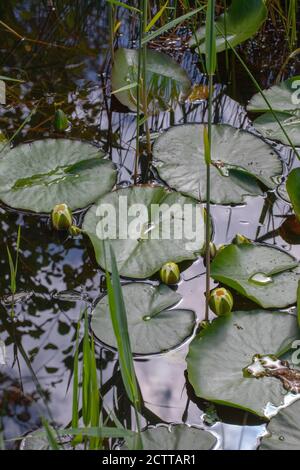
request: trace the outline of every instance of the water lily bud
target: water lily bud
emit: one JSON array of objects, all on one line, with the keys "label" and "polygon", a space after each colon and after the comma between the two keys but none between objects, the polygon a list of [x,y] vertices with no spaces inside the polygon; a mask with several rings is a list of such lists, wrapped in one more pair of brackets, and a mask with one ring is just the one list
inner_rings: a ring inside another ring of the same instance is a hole
[{"label": "water lily bud", "polygon": [[179,268],[177,264],[173,262],[166,262],[162,267],[160,271],[160,277],[163,283],[170,285],[178,283],[180,279],[180,272]]},{"label": "water lily bud", "polygon": [[238,245],[245,244],[251,244],[251,241],[246,237],[238,233],[238,235],[237,233],[233,240],[233,243]]},{"label": "water lily bud", "polygon": [[54,207],[51,217],[53,227],[57,230],[68,230],[72,225],[72,213],[68,206],[65,204],[59,204]]},{"label": "water lily bud", "polygon": [[60,132],[61,132],[65,131],[68,127],[69,126],[69,122],[66,115],[63,110],[59,109],[55,111],[55,115],[54,124],[56,130]]},{"label": "water lily bud", "polygon": [[217,315],[222,315],[231,312],[233,307],[233,298],[231,292],[224,288],[216,288],[211,292],[209,300],[209,305],[212,311]]},{"label": "water lily bud", "polygon": [[71,225],[70,229],[69,227],[69,232],[71,236],[77,236],[81,234],[81,229],[75,225]]}]

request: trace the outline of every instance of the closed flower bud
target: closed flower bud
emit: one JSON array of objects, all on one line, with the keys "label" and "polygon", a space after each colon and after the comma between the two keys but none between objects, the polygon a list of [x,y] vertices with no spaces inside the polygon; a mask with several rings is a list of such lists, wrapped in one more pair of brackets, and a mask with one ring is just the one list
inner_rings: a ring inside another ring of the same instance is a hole
[{"label": "closed flower bud", "polygon": [[60,132],[61,132],[65,131],[68,127],[69,126],[69,122],[63,110],[59,109],[55,111],[55,115],[54,124],[56,130]]},{"label": "closed flower bud", "polygon": [[[212,242],[210,242],[209,245],[210,260],[211,260],[215,257],[217,253],[217,249],[215,244]],[[204,258],[206,255],[206,247],[204,246],[201,253]]]},{"label": "closed flower bud", "polygon": [[71,236],[75,236],[75,237],[81,234],[81,229],[75,225],[71,225],[70,229],[69,227],[69,232]]},{"label": "closed flower bud", "polygon": [[217,315],[222,315],[231,312],[233,307],[233,298],[231,292],[224,288],[216,288],[211,292],[209,300],[209,305],[212,311]]},{"label": "closed flower bud", "polygon": [[166,262],[162,267],[160,271],[160,277],[162,282],[168,285],[170,285],[178,283],[180,279],[180,272],[179,268],[177,264],[173,262]]},{"label": "closed flower bud", "polygon": [[51,217],[53,227],[57,230],[68,230],[72,225],[72,213],[68,206],[65,204],[59,204],[54,207]]},{"label": "closed flower bud", "polygon": [[246,237],[238,233],[233,240],[233,243],[238,245],[245,244],[251,244],[251,241]]}]

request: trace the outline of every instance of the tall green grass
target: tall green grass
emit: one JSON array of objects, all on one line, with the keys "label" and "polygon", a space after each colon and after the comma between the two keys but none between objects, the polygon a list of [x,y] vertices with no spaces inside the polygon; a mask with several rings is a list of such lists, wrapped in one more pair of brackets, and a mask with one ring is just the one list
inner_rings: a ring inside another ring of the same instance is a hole
[{"label": "tall green grass", "polygon": [[207,136],[204,134],[206,168],[206,234],[205,238],[206,254],[206,295],[205,320],[208,321],[209,317],[210,276],[210,239],[211,235],[210,222],[210,188],[211,184],[210,173],[211,156],[212,134],[212,124],[213,118],[212,114],[213,88],[213,81],[217,62],[216,43],[215,18],[215,0],[209,0],[206,15],[206,36],[205,40],[206,50],[206,68],[209,78],[209,88],[208,111],[208,127]]}]

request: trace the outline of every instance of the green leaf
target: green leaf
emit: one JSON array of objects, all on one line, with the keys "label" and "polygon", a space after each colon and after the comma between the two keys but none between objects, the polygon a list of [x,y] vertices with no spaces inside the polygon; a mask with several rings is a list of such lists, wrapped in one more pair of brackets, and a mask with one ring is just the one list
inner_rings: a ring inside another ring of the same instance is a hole
[{"label": "green leaf", "polygon": [[290,172],[287,179],[286,184],[286,188],[291,202],[295,213],[299,221],[300,219],[300,168],[296,168]]},{"label": "green leaf", "polygon": [[271,419],[270,423],[267,427],[268,434],[262,438],[259,450],[267,450],[286,451],[299,450],[300,434],[300,402],[299,400],[285,408],[281,409],[276,416]]},{"label": "green leaf", "polygon": [[162,15],[166,8],[167,8],[169,1],[170,0],[167,0],[165,4],[160,8],[156,14],[149,23],[146,28],[146,32],[149,32],[151,29],[156,23]]},{"label": "green leaf", "polygon": [[290,145],[290,140],[294,146],[300,146],[300,116],[296,116],[292,114],[286,113],[276,113],[276,116],[288,136],[288,139],[285,134],[281,128],[278,122],[271,112],[267,112],[257,118],[254,122],[254,126],[264,137],[272,140],[279,141],[286,145]]},{"label": "green leaf", "polygon": [[[193,332],[195,325],[195,313],[190,310],[179,309],[169,310],[169,308],[177,303],[181,300],[181,296],[168,287],[164,285],[157,287],[143,283],[131,283],[123,286],[122,290],[127,314],[128,328],[132,352],[136,354],[150,354],[161,353],[176,347],[185,341]],[[91,325],[96,337],[109,346],[116,347],[117,343],[113,330],[109,314],[108,298],[105,296],[99,301],[94,310]]]},{"label": "green leaf", "polygon": [[[263,195],[261,184],[270,189],[274,189],[276,185],[276,177],[282,174],[282,164],[279,157],[275,152],[272,147],[256,136],[243,130],[239,130],[227,125],[212,125],[211,164],[211,202],[220,204],[241,203],[246,195]],[[204,124],[186,124],[184,125],[174,126],[159,136],[153,146],[153,163],[161,178],[172,188],[201,201],[206,201],[206,167],[204,153]]]},{"label": "green leaf", "polygon": [[[110,258],[112,269],[112,282],[109,274],[107,270],[106,273],[110,316],[117,345],[119,358],[120,369],[125,389],[128,397],[135,407],[138,429],[139,427],[139,423],[138,412],[141,408],[141,404],[140,395],[137,382],[134,365],[128,328],[127,315],[117,265],[114,253],[112,248],[110,245]],[[139,434],[136,441],[138,448],[142,448],[142,442]]]},{"label": "green leaf", "polygon": [[139,9],[129,5],[123,2],[116,0],[105,0],[112,5],[113,5],[125,8],[137,13],[141,13],[141,9],[140,11]]},{"label": "green leaf", "polygon": [[[182,424],[173,424],[168,426],[163,425],[148,429],[142,432],[143,446],[144,450],[176,450],[176,451],[189,449],[190,450],[211,450],[217,442],[216,438],[210,432],[194,427]],[[120,450],[125,450],[128,446],[123,446]]]},{"label": "green leaf", "polygon": [[116,179],[116,172],[112,163],[103,158],[103,152],[93,145],[79,141],[64,139],[46,139],[27,144],[22,144],[7,152],[0,160],[0,199],[9,206],[41,213],[50,213],[56,204],[65,203],[73,210],[85,207],[110,190],[114,186]]},{"label": "green leaf", "polygon": [[[178,262],[186,260],[195,260],[203,247],[204,241],[204,223],[201,206],[191,199],[174,192],[170,192],[161,187],[132,187],[115,191],[98,200],[96,204],[89,209],[84,218],[83,229],[89,237],[94,247],[96,259],[100,266],[111,271],[110,259],[105,260],[105,252],[111,244],[116,257],[118,269],[121,276],[144,279],[156,273],[168,261]],[[112,209],[112,220],[97,213],[97,207],[102,208],[108,207]],[[137,209],[142,206],[143,210],[137,220]],[[177,235],[177,230],[182,227],[182,234]],[[128,231],[133,226],[132,234],[128,237]],[[112,231],[106,233],[106,226]],[[114,222],[114,214],[116,214],[116,222]],[[121,220],[121,225],[117,222]]]},{"label": "green leaf", "polygon": [[[191,88],[191,82],[185,70],[170,57],[163,53],[149,49],[146,54],[147,60],[146,66],[147,76],[147,93],[150,106],[155,107],[154,102],[158,98],[168,104],[172,98],[179,99],[181,95],[188,96]],[[120,48],[115,53],[112,71],[112,89],[115,94],[118,90],[116,96],[118,100],[132,111],[137,112],[137,107],[136,103],[137,97],[137,92],[136,87],[131,87],[132,84],[138,83],[138,61],[139,51],[135,49],[130,49]],[[176,94],[174,91],[174,84],[176,87]]]},{"label": "green leaf", "polygon": [[[268,11],[264,0],[233,0],[225,15],[223,14],[216,18],[215,23],[215,28],[217,28],[216,47],[217,53],[226,50],[226,39],[231,45],[233,47],[241,43],[255,35],[266,19]],[[201,53],[206,53],[205,41],[206,31],[206,27],[202,25],[196,33],[197,42],[193,36],[190,41],[190,46],[195,46],[199,43]]]},{"label": "green leaf", "polygon": [[289,350],[294,340],[299,337],[299,333],[296,316],[285,313],[262,311],[236,312],[219,317],[210,324],[191,342],[187,359],[188,378],[194,389],[196,395],[204,399],[229,406],[241,408],[263,417],[266,416],[268,403],[277,406],[282,405],[287,392],[278,378],[265,376],[257,379],[245,373],[245,369],[252,364],[255,355],[274,355],[279,357]]},{"label": "green leaf", "polygon": [[211,265],[211,275],[213,279],[231,287],[241,294],[265,308],[283,308],[295,303],[297,298],[297,288],[300,275],[298,264],[293,257],[278,249],[267,246],[256,245],[252,244],[246,245],[235,245],[233,244],[226,247],[215,257]]},{"label": "green leaf", "polygon": [[[300,75],[290,78],[279,85],[275,85],[268,89],[264,90],[264,94],[271,106],[273,110],[280,113],[285,112],[289,112],[293,114],[299,110],[300,110],[300,98],[299,100],[300,92],[299,93],[300,85]],[[256,93],[251,99],[247,107],[248,111],[257,112],[268,112],[269,110],[266,103],[261,94],[262,93]]]}]

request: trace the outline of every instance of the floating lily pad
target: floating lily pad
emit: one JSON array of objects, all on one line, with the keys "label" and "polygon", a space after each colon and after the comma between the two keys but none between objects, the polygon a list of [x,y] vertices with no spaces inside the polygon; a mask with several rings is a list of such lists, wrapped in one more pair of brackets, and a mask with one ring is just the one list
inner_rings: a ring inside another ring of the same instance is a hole
[{"label": "floating lily pad", "polygon": [[[267,9],[264,0],[232,0],[231,4],[227,10],[225,15],[223,14],[217,17],[215,22],[216,34],[216,44],[217,52],[220,52],[231,47],[226,43],[226,38],[232,47],[233,47],[252,37],[259,29],[267,17]],[[196,33],[197,40],[193,36],[190,41],[190,45],[194,46],[199,42],[201,53],[206,53],[205,46],[205,36],[206,28],[204,24]]]},{"label": "floating lily pad", "polygon": [[[295,113],[300,110],[300,101],[299,97],[300,95],[299,91],[300,83],[300,76],[294,76],[278,85],[275,85],[268,89],[263,91],[264,94],[267,99],[273,110],[280,113],[285,112]],[[266,102],[260,93],[256,93],[251,99],[247,107],[248,110],[254,112],[268,112],[270,109]]]},{"label": "floating lily pad", "polygon": [[267,403],[277,406],[282,405],[286,392],[279,379],[272,377],[255,378],[244,371],[252,364],[255,354],[268,355],[272,354],[279,357],[289,350],[294,340],[299,337],[299,333],[296,316],[285,313],[255,310],[248,312],[235,312],[217,318],[191,342],[187,358],[188,376],[197,396],[214,402],[247,410],[261,416],[265,415]]},{"label": "floating lily pad", "polygon": [[299,400],[285,408],[280,410],[275,417],[272,418],[267,428],[268,435],[263,436],[259,450],[300,450],[300,402]]},{"label": "floating lily pad", "polygon": [[[184,99],[188,96],[191,89],[191,82],[185,70],[169,56],[161,52],[151,50],[147,50],[146,68],[147,70],[147,96],[148,102],[152,107],[159,106],[168,106],[170,100],[180,98],[180,93]],[[120,102],[132,111],[137,112],[138,59],[139,53],[137,49],[130,49],[120,48],[115,52],[114,59],[114,64],[112,70],[112,88],[113,92],[119,91],[115,95]]]},{"label": "floating lily pad", "polygon": [[254,123],[255,128],[266,138],[277,141],[279,141],[286,145],[290,145],[290,141],[295,146],[300,146],[300,117],[292,115],[288,113],[276,113],[278,119],[281,125],[284,129],[288,137],[288,139],[277,121],[271,112],[267,112],[255,120]]},{"label": "floating lily pad", "polygon": [[292,170],[289,175],[287,179],[286,186],[289,197],[298,220],[300,220],[300,168],[295,168],[297,169]]},{"label": "floating lily pad", "polygon": [[112,163],[103,158],[103,152],[93,145],[79,141],[63,139],[47,139],[20,145],[6,153],[0,160],[0,199],[6,204],[14,208],[28,210],[41,213],[50,213],[56,204],[65,203],[73,210],[85,207],[102,195],[110,191],[116,182],[116,172]]},{"label": "floating lily pad", "polygon": [[[282,163],[272,147],[259,138],[250,133],[225,125],[213,125],[212,130],[211,198],[212,202],[220,204],[241,203],[246,195],[263,195],[261,184],[272,190],[276,185],[276,180],[282,172]],[[206,168],[204,156],[204,145],[203,141],[204,125],[198,124],[186,124],[171,128],[165,132],[156,140],[153,150],[153,163],[160,176],[170,187],[204,202],[206,196]]]},{"label": "floating lily pad", "polygon": [[[126,309],[129,333],[132,351],[136,354],[151,354],[160,353],[178,346],[188,337],[192,334],[195,326],[195,313],[190,310],[181,309],[167,310],[181,300],[180,295],[164,285],[156,287],[143,283],[132,283],[123,286],[122,290]],[[93,313],[91,325],[96,337],[104,343],[116,349],[117,345],[111,321],[107,296],[104,296],[97,304]]]},{"label": "floating lily pad", "polygon": [[[223,249],[215,258],[211,265],[211,275],[213,279],[231,287],[241,294],[265,308],[283,308],[295,303],[297,298],[297,288],[300,275],[298,264],[293,257],[280,250],[268,246],[254,245],[236,245],[232,244]],[[264,281],[268,278],[268,282]]]},{"label": "floating lily pad", "polygon": [[[149,428],[141,433],[144,451],[145,450],[211,450],[217,442],[216,438],[210,432],[194,427],[189,426],[182,424],[175,424],[177,425],[165,426],[160,426],[153,428]],[[120,449],[123,450],[124,446]]]},{"label": "floating lily pad", "polygon": [[[109,244],[113,247],[120,275],[133,278],[146,278],[157,272],[168,261],[178,262],[196,259],[204,244],[204,221],[201,206],[192,199],[175,192],[170,192],[161,187],[133,187],[118,190],[111,193],[98,200],[96,204],[90,208],[84,219],[83,228],[91,240],[95,251],[96,259],[100,266],[111,271]],[[99,215],[98,208],[103,209],[107,207],[113,218]],[[138,220],[136,213],[141,210]],[[116,213],[117,220],[113,221]]]}]

